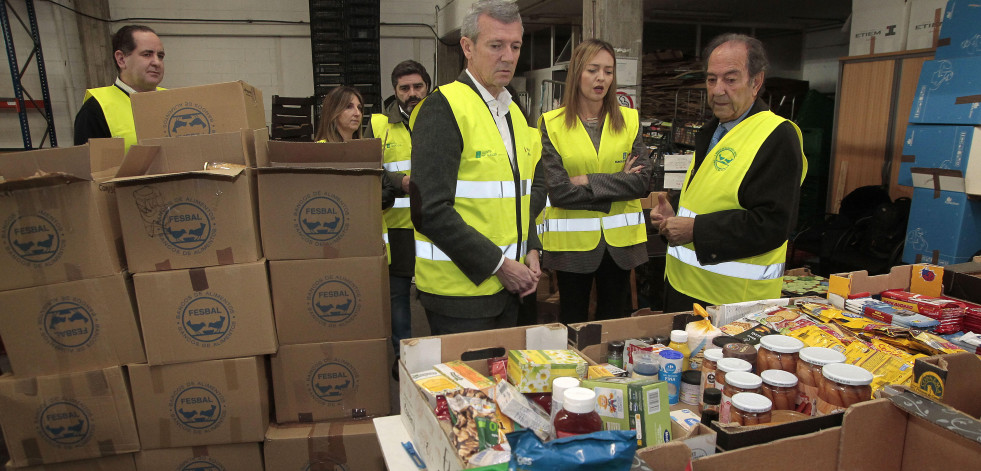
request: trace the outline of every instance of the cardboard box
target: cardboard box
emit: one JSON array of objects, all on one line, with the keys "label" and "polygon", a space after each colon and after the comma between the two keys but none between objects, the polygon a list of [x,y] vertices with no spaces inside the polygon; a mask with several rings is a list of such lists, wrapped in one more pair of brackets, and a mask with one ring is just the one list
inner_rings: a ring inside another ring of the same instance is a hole
[{"label": "cardboard box", "polygon": [[912,50],[937,47],[938,37],[946,6],[948,0],[909,0],[909,14],[905,50]]},{"label": "cardboard box", "polygon": [[972,0],[948,0],[940,30],[935,57],[937,59],[950,59],[962,57],[975,57],[981,55],[981,48],[977,47],[978,31],[977,25],[981,23],[981,5]]},{"label": "cardboard box", "polygon": [[854,56],[899,51],[905,48],[909,13],[909,7],[906,0],[853,0],[852,8],[850,38],[848,56]]},{"label": "cardboard box", "polygon": [[269,263],[270,280],[277,333],[281,345],[298,344],[386,337],[391,334],[391,321],[389,293],[388,261],[384,255],[371,257],[274,261]]},{"label": "cardboard box", "polygon": [[584,380],[580,386],[592,390],[597,394],[595,408],[603,420],[604,430],[636,430],[638,448],[664,443],[671,440],[671,422],[668,399],[668,383],[661,381],[637,378],[604,378],[595,380]]},{"label": "cardboard box", "polygon": [[913,379],[910,389],[934,401],[948,405],[972,417],[981,417],[981,404],[976,400],[981,390],[981,358],[971,353],[964,352],[916,359],[913,368]]},{"label": "cardboard box", "polygon": [[968,262],[981,247],[981,200],[968,197],[965,193],[921,188],[914,188],[913,197],[907,229],[907,234],[902,260],[907,263],[926,262],[939,265],[950,265]]},{"label": "cardboard box", "polygon": [[685,180],[686,172],[665,172],[663,179],[663,189],[668,190],[680,190],[684,185]]},{"label": "cardboard box", "polygon": [[269,419],[269,396],[266,366],[262,356],[224,360],[216,360],[160,366],[151,366],[143,364],[128,366],[134,401],[133,405],[144,450],[161,448],[254,442],[262,441]]},{"label": "cardboard box", "polygon": [[293,143],[274,141],[268,142],[268,154],[271,167],[259,169],[258,186],[260,220],[264,251],[269,260],[378,256],[386,254],[382,237],[381,200],[381,141],[377,139],[366,139],[343,143]]},{"label": "cardboard box", "polygon": [[630,317],[618,319],[570,324],[568,328],[568,335],[570,346],[578,350],[588,359],[598,363],[606,362],[608,342],[615,340],[620,340],[658,335],[668,337],[671,330],[679,329],[684,330],[686,324],[692,320],[697,320],[692,313],[674,313],[668,314],[654,313],[646,309],[641,309]]},{"label": "cardboard box", "polygon": [[[243,168],[202,170],[207,162],[223,162],[243,166],[251,165],[253,160],[264,160],[263,136],[250,131],[232,133],[154,140],[152,145],[132,146],[116,177],[109,182],[114,183],[122,226],[123,238],[130,270],[135,273],[251,262],[261,258],[252,169]],[[252,157],[252,147],[263,150]]]},{"label": "cardboard box", "polygon": [[290,345],[282,346],[277,354],[272,356],[272,373],[277,423],[321,421],[342,418],[389,415],[391,409],[390,400],[388,338],[366,340]]},{"label": "cardboard box", "polygon": [[925,188],[964,192],[971,194],[981,194],[981,126],[920,125],[910,124],[907,129],[898,179],[898,184]]},{"label": "cardboard box", "polygon": [[325,467],[319,469],[337,469],[367,471],[382,471],[386,470],[383,454],[371,420],[348,420],[305,424],[271,425],[267,431],[264,446],[265,464],[267,470],[295,470],[314,469],[315,463]]},{"label": "cardboard box", "polygon": [[276,353],[277,343],[265,261],[224,266],[137,274],[133,276],[148,364],[154,365],[239,357]]},{"label": "cardboard box", "polygon": [[261,91],[245,82],[237,81],[135,94],[131,97],[136,135],[139,140],[167,137],[179,137],[206,134],[237,132],[241,129],[257,129],[266,127],[265,114]]},{"label": "cardboard box", "polygon": [[851,295],[859,293],[868,293],[872,295],[877,295],[884,291],[891,289],[901,289],[914,293],[937,297],[942,291],[945,268],[927,264],[894,266],[888,274],[873,276],[869,276],[866,270],[847,273],[833,274],[829,277],[829,284],[828,299],[833,306],[839,309],[844,309],[844,303]]},{"label": "cardboard box", "polygon": [[981,95],[977,94],[981,87],[981,57],[966,57],[962,58],[925,61],[922,65],[921,72],[914,96],[909,121],[918,124],[939,124],[974,125],[981,124]]},{"label": "cardboard box", "polygon": [[944,266],[943,275],[943,281],[944,293],[949,296],[976,303],[981,303],[981,268],[981,257],[974,257],[974,261],[962,264]]},{"label": "cardboard box", "polygon": [[411,374],[431,369],[437,364],[455,360],[463,361],[485,376],[489,376],[486,359],[505,356],[508,350],[522,349],[541,350],[566,348],[568,340],[566,327],[561,324],[546,324],[528,327],[518,327],[486,331],[407,339],[401,341],[399,389],[402,420],[419,455],[430,470],[459,470],[465,467],[451,443],[448,429],[444,430],[433,412],[426,394],[412,382]]},{"label": "cardboard box", "polygon": [[119,471],[136,471],[133,454],[123,454],[98,458],[53,464],[15,468],[12,462],[8,462],[4,468],[7,471]]},{"label": "cardboard box", "polygon": [[11,368],[18,377],[22,377],[83,371],[146,361],[138,326],[131,285],[125,273],[111,276],[0,292],[0,336],[4,341]]},{"label": "cardboard box", "polygon": [[5,153],[0,161],[0,192],[6,196],[0,200],[0,246],[0,291],[110,275],[123,271],[125,264],[121,248],[119,223],[114,199],[109,191],[100,191],[99,184],[111,177],[122,161],[124,153],[122,139],[93,139],[88,145],[10,153]]},{"label": "cardboard box", "polygon": [[691,164],[694,154],[666,154],[663,156],[664,166],[664,170],[667,172],[687,172]]},{"label": "cardboard box", "polygon": [[149,450],[141,451],[135,455],[136,467],[137,471],[207,470],[264,471],[260,443],[240,443],[236,444],[184,447]]},{"label": "cardboard box", "polygon": [[587,363],[576,351],[565,349],[560,350],[508,350],[507,379],[520,393],[528,393],[551,392],[551,384],[553,379],[559,377],[573,377],[581,380],[586,378],[587,368]]},{"label": "cardboard box", "polygon": [[13,466],[18,467],[31,466],[100,457],[139,451],[140,445],[128,390],[121,367],[111,367],[106,369],[60,375],[42,376],[17,379],[8,374],[0,377],[0,423]]}]

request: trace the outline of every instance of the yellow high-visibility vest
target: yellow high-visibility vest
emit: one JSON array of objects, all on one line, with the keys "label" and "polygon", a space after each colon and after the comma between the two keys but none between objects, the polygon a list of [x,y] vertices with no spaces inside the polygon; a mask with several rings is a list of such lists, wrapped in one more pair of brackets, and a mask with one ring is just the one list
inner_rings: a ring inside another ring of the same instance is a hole
[{"label": "yellow high-visibility vest", "polygon": [[[86,90],[83,102],[92,97],[96,99],[103,111],[112,137],[120,137],[124,138],[126,152],[133,145],[137,143],[133,113],[130,96],[114,84],[109,86]],[[156,90],[166,90],[159,86]]]},{"label": "yellow high-visibility vest", "polygon": [[[404,173],[408,176],[411,172],[411,135],[404,122],[390,123],[387,115],[374,113],[371,117],[371,125],[374,137],[382,140],[383,148],[383,166],[387,171]],[[395,198],[394,205],[384,211],[384,218],[389,228],[412,228],[409,203],[409,196]]]}]

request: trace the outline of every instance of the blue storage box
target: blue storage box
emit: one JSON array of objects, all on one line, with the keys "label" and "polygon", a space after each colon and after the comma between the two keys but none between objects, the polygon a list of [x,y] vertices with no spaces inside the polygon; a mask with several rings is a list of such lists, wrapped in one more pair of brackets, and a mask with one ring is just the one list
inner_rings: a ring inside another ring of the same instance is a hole
[{"label": "blue storage box", "polygon": [[920,124],[981,124],[981,56],[942,60],[924,61],[913,100],[909,122]]},{"label": "blue storage box", "polygon": [[907,236],[902,261],[909,264],[923,262],[941,265],[951,265],[970,261],[973,255],[981,249],[981,199],[970,197],[964,193],[915,188],[913,196],[907,231]]},{"label": "blue storage box", "polygon": [[981,57],[981,4],[976,0],[949,0],[946,7],[938,37],[938,43],[935,54],[935,59],[951,59],[963,57]]},{"label": "blue storage box", "polygon": [[[898,181],[900,185],[923,187],[933,189],[937,188],[936,182],[942,190],[966,192],[970,194],[981,194],[981,154],[981,126],[931,125],[909,124],[907,128],[901,160]],[[943,169],[945,175],[939,183],[932,180],[938,176],[925,173],[921,169]],[[911,168],[917,168],[919,173],[911,173]]]}]

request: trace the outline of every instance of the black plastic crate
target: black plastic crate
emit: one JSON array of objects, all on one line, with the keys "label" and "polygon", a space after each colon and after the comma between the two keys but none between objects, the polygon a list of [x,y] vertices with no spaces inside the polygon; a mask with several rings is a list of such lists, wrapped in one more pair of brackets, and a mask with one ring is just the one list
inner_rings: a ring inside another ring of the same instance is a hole
[{"label": "black plastic crate", "polygon": [[379,73],[379,64],[375,61],[370,62],[365,60],[360,60],[356,62],[350,62],[347,64],[346,71],[350,73],[372,73],[376,74]]},{"label": "black plastic crate", "polygon": [[341,52],[313,52],[313,60],[314,64],[341,64],[345,63],[347,59],[347,55]]},{"label": "black plastic crate", "polygon": [[344,41],[334,40],[330,41],[326,41],[322,42],[312,41],[312,50],[314,54],[323,53],[345,53],[347,50]]},{"label": "black plastic crate", "polygon": [[346,50],[349,55],[353,54],[370,53],[379,54],[379,42],[376,40],[363,40],[353,39],[349,41],[348,40]]},{"label": "black plastic crate", "polygon": [[311,9],[310,16],[311,24],[324,21],[338,22],[343,18],[344,14],[343,8],[338,6],[333,8],[323,8]]},{"label": "black plastic crate", "polygon": [[348,39],[369,39],[377,41],[379,38],[379,25],[367,26],[352,26],[354,25],[348,27]]},{"label": "black plastic crate", "polygon": [[345,73],[345,66],[341,63],[329,63],[325,64],[321,63],[322,64],[314,64],[313,69],[315,75],[331,75],[335,74],[342,75]]},{"label": "black plastic crate", "polygon": [[373,15],[363,16],[359,16],[347,15],[346,21],[349,26],[357,26],[362,27],[369,26],[378,26],[380,21],[378,14],[377,13]]},{"label": "black plastic crate", "polygon": [[321,31],[317,32],[311,32],[311,39],[314,44],[320,43],[335,42],[341,42],[345,40],[343,33],[339,31]]},{"label": "black plastic crate", "polygon": [[348,83],[343,74],[318,74],[314,73],[314,82],[315,86],[320,85],[331,85],[335,86],[342,85]]}]

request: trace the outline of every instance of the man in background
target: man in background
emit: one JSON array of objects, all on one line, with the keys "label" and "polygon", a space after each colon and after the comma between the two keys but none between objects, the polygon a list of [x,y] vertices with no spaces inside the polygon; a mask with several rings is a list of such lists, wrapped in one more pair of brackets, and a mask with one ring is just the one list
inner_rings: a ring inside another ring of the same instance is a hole
[{"label": "man in background", "polygon": [[87,90],[83,104],[76,116],[74,124],[74,145],[82,145],[92,138],[123,137],[126,150],[137,141],[130,98],[130,94],[158,90],[164,75],[164,49],[160,39],[151,28],[141,25],[128,25],[119,29],[112,37],[113,58],[118,74],[118,78],[113,85]]}]

